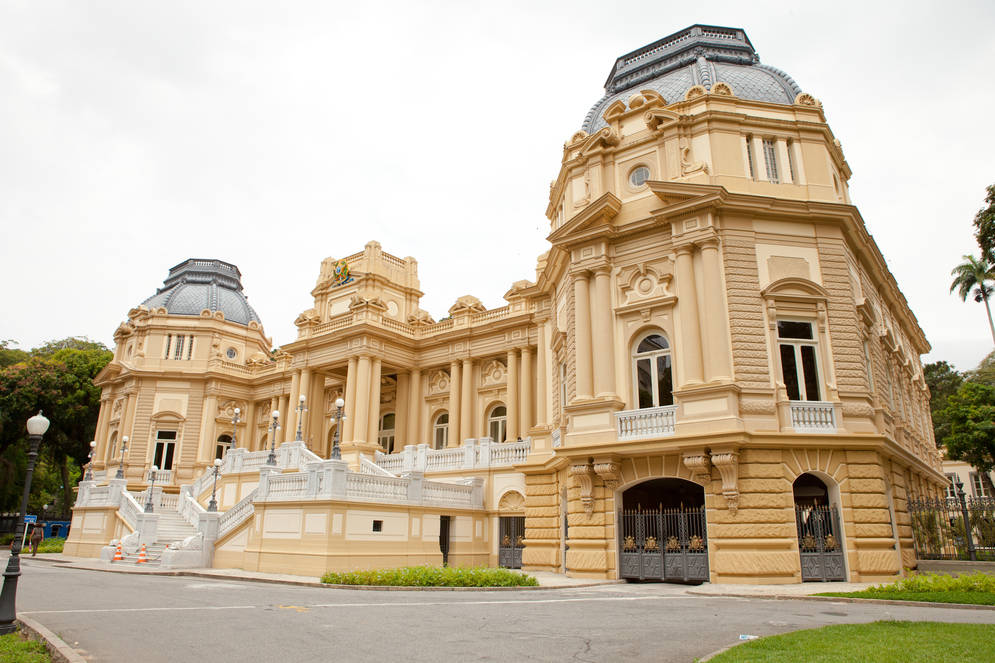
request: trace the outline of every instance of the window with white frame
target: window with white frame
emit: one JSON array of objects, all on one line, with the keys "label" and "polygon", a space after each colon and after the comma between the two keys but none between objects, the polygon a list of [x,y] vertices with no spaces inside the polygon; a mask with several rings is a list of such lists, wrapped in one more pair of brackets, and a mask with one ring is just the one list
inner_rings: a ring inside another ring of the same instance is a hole
[{"label": "window with white frame", "polygon": [[437,415],[433,425],[433,431],[434,449],[444,449],[448,444],[449,415],[446,411]]},{"label": "window with white frame", "polygon": [[560,399],[560,407],[561,411],[567,406],[567,368],[566,363],[559,363],[559,377]]},{"label": "window with white frame", "polygon": [[639,409],[673,405],[673,378],[671,349],[666,338],[658,333],[651,333],[642,338],[638,343],[632,355],[632,371],[636,405]]},{"label": "window with white frame", "polygon": [[779,351],[783,379],[789,400],[800,400],[817,401],[821,400],[820,386],[817,357],[817,346],[812,322],[790,320],[777,320],[777,328]]},{"label": "window with white frame", "polygon": [[795,145],[793,141],[789,139],[786,144],[787,151],[789,172],[792,183],[798,183],[795,161],[794,149]]},{"label": "window with white frame", "polygon": [[181,335],[177,335],[175,339],[174,350],[174,359],[179,360],[183,358],[183,353],[185,336]]},{"label": "window with white frame", "polygon": [[490,410],[488,417],[488,431],[490,439],[494,442],[498,443],[506,441],[507,410],[504,405],[498,405]]},{"label": "window with white frame", "polygon": [[874,393],[873,366],[870,354],[869,345],[867,341],[863,341],[863,349],[866,375],[868,386],[869,393]]},{"label": "window with white frame", "polygon": [[396,420],[395,413],[386,413],[381,416],[379,431],[379,444],[388,454],[393,452],[395,439],[395,422]]},{"label": "window with white frame", "polygon": [[764,159],[767,177],[770,182],[777,183],[779,182],[776,148],[776,144],[774,139],[765,138],[762,142]]},{"label": "window with white frame", "polygon": [[231,435],[223,434],[218,437],[216,441],[216,450],[215,459],[223,459],[226,452],[231,448],[232,440]]},{"label": "window with white frame", "polygon": [[987,497],[991,496],[990,487],[989,485],[990,481],[984,481],[987,477],[977,472],[971,472],[970,474],[972,493],[974,497]]},{"label": "window with white frame", "polygon": [[745,139],[746,141],[746,152],[750,178],[754,180],[757,179],[753,149],[753,135],[747,135]]},{"label": "window with white frame", "polygon": [[951,473],[946,474],[948,482],[946,489],[946,497],[949,499],[956,499],[956,492],[955,485],[956,475]]},{"label": "window with white frame", "polygon": [[153,464],[161,470],[171,470],[173,465],[173,461],[177,436],[177,431],[173,430],[160,430],[156,432],[156,441],[153,459]]},{"label": "window with white frame", "polygon": [[172,335],[167,334],[165,338],[164,350],[164,354],[163,359],[169,359],[171,346]]}]

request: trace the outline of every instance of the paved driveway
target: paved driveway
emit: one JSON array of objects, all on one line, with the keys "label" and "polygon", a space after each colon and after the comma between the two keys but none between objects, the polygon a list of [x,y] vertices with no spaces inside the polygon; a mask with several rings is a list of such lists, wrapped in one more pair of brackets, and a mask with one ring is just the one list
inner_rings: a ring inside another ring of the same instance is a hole
[{"label": "paved driveway", "polygon": [[710,597],[685,594],[682,585],[638,584],[505,592],[413,592],[344,590],[174,576],[129,575],[66,568],[25,558],[18,594],[18,611],[41,622],[92,661],[152,663],[171,661],[303,662],[318,661],[617,661],[689,661],[739,640],[739,634],[765,635],[829,624],[894,619],[995,623],[995,611],[857,604],[816,601]]}]

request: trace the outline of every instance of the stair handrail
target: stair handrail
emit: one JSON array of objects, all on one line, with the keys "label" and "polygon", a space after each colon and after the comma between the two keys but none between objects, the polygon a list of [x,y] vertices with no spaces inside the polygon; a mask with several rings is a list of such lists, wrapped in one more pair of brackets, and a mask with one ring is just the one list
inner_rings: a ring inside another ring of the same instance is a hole
[{"label": "stair handrail", "polygon": [[256,495],[258,488],[251,491],[237,503],[221,515],[218,522],[218,537],[219,539],[249,518],[254,512],[254,506],[253,501]]},{"label": "stair handrail", "polygon": [[383,476],[397,477],[398,475],[391,472],[374,462],[369,460],[366,456],[362,455],[360,457],[360,472],[363,474],[369,474]]},{"label": "stair handrail", "polygon": [[118,508],[118,512],[132,530],[138,529],[138,514],[144,513],[144,509],[135,499],[129,491],[121,491],[121,501]]},{"label": "stair handrail", "polygon": [[191,494],[191,487],[184,485],[181,489],[179,501],[177,510],[187,523],[196,528],[198,527],[199,521],[199,514],[207,512]]}]

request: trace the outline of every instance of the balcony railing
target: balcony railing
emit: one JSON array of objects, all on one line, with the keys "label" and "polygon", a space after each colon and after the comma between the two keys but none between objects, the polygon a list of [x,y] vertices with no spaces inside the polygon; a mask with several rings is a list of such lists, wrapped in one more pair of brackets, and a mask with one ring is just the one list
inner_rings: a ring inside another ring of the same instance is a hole
[{"label": "balcony railing", "polygon": [[643,439],[662,436],[673,435],[675,431],[676,406],[671,405],[642,409],[621,411],[615,413],[618,441]]},{"label": "balcony railing", "polygon": [[834,402],[814,401],[789,401],[792,426],[795,432],[806,433],[835,433],[837,429],[836,409]]}]

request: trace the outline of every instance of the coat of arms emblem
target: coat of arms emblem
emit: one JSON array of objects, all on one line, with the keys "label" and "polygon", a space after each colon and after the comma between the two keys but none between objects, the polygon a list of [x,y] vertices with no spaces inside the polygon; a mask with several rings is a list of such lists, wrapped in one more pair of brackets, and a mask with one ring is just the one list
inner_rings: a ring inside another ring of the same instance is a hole
[{"label": "coat of arms emblem", "polygon": [[335,285],[341,285],[351,280],[348,263],[344,260],[338,260],[333,267],[333,277]]}]

